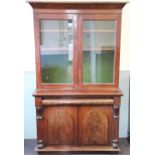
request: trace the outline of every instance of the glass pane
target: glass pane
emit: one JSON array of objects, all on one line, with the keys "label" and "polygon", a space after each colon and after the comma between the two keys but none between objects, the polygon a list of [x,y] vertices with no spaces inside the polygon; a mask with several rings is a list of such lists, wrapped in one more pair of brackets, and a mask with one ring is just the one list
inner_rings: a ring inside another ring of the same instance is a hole
[{"label": "glass pane", "polygon": [[73,81],[73,35],[72,24],[72,20],[40,20],[40,43],[41,63],[41,79],[43,83],[72,83]]},{"label": "glass pane", "polygon": [[90,21],[86,20],[84,21],[83,38],[83,82],[86,83],[90,83],[94,84],[101,83],[113,83],[114,75],[114,54],[116,38],[115,27],[115,21],[110,20],[104,21],[98,20]]}]

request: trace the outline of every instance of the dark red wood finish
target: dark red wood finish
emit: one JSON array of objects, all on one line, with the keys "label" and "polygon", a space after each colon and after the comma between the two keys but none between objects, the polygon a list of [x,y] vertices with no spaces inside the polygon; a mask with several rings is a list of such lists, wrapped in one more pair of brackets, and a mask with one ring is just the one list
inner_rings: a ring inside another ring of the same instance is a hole
[{"label": "dark red wood finish", "polygon": [[[35,98],[35,103],[37,116],[37,152],[68,151],[119,151],[118,144],[119,120],[119,114],[120,98],[123,94],[119,88],[119,70],[120,48],[121,17],[121,11],[125,3],[57,3],[29,2],[33,8],[34,16],[35,44],[36,54],[36,80],[37,88],[33,95]],[[73,84],[47,84],[41,83],[40,53],[39,19],[72,19],[74,26],[73,30],[74,38],[73,36],[74,47]],[[82,25],[84,19],[97,20],[115,20],[117,25],[116,28],[116,40],[114,76],[114,84],[83,84],[82,81],[82,33],[83,30]],[[70,137],[68,136],[70,132]]]},{"label": "dark red wood finish", "polygon": [[116,9],[118,10],[123,8],[123,6],[127,3],[107,3],[101,2],[87,3],[89,2],[82,3],[78,2],[80,3],[55,3],[57,2],[53,3],[39,2],[30,2],[30,5],[35,9],[78,9],[82,10],[89,9],[89,10],[96,9],[96,10],[101,9],[112,10]]},{"label": "dark red wood finish", "polygon": [[96,104],[95,106],[83,106],[79,107],[78,112],[78,126],[79,124],[78,131],[79,129],[78,138],[79,138],[78,141],[80,145],[104,145],[111,146],[112,142],[112,129],[113,131],[112,122],[112,106],[100,106]]},{"label": "dark red wood finish", "polygon": [[77,107],[75,106],[46,106],[44,109],[44,118],[46,122],[48,127],[46,131],[48,136],[47,139],[49,145],[76,145],[77,143]]}]

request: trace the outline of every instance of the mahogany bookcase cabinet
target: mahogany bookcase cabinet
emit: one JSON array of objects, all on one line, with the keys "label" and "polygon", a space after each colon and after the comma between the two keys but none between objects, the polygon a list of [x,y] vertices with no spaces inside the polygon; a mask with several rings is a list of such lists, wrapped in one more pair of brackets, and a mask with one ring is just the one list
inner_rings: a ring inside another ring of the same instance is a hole
[{"label": "mahogany bookcase cabinet", "polygon": [[121,15],[121,11],[125,3],[105,3],[94,1],[94,3],[67,3],[32,1],[29,2],[33,9],[34,19],[35,44],[36,60],[36,91],[32,94],[35,98],[37,129],[37,146],[36,151],[41,152],[74,151],[81,151],[85,152],[90,151],[119,151],[118,143],[119,119],[119,112],[120,100],[122,93],[119,87],[119,72],[120,50]]}]

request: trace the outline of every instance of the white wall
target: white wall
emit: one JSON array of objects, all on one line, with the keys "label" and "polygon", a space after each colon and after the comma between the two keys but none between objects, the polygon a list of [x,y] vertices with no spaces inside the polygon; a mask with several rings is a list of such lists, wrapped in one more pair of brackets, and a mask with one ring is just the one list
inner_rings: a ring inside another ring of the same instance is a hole
[{"label": "white wall", "polygon": [[130,21],[130,3],[126,4],[122,11],[122,22],[121,37],[121,49],[120,53],[121,51],[120,58],[120,70],[130,70],[129,59],[130,58],[129,43],[130,36],[129,35],[130,31],[129,27],[130,23],[129,19]]}]

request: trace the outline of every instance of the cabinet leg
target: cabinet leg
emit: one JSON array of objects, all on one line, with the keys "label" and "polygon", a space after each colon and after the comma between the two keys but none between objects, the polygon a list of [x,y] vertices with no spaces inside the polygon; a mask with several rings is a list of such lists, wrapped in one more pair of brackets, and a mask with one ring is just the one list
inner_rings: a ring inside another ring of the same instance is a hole
[{"label": "cabinet leg", "polygon": [[118,139],[114,139],[112,142],[113,149],[114,147],[115,149],[118,148]]},{"label": "cabinet leg", "polygon": [[38,140],[37,143],[37,147],[38,149],[42,149],[44,147],[43,140]]}]

